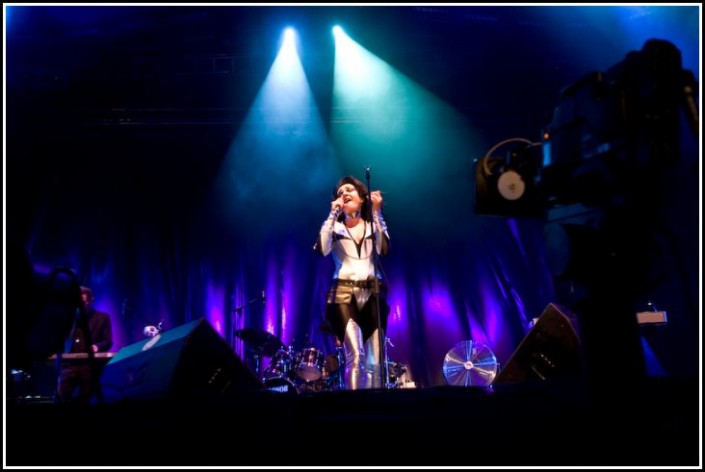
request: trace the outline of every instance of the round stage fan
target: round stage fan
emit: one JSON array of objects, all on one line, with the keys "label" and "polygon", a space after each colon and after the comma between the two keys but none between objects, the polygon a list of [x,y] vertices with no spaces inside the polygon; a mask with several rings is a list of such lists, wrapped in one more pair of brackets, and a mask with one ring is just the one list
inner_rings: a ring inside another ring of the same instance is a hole
[{"label": "round stage fan", "polygon": [[497,374],[498,368],[496,359],[492,351],[486,345],[474,343],[471,339],[457,344],[445,355],[442,372],[445,380],[448,385],[459,386],[487,386],[491,384]]}]

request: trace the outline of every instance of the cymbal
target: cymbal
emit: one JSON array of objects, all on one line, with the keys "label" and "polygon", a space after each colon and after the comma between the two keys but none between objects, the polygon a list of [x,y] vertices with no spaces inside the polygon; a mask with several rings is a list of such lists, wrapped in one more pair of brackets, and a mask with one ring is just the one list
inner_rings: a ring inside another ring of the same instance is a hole
[{"label": "cymbal", "polygon": [[261,355],[268,357],[272,356],[281,348],[285,346],[280,339],[269,332],[252,328],[244,328],[246,329],[236,330],[234,334],[248,344],[252,344],[255,349],[259,350]]}]

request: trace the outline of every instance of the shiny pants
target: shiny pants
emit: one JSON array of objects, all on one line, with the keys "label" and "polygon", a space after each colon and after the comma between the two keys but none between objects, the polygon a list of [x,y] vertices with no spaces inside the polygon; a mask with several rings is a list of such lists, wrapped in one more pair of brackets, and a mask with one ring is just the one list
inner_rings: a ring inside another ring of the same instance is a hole
[{"label": "shiny pants", "polygon": [[[327,316],[332,325],[336,327],[336,336],[341,339],[345,357],[345,369],[344,374],[345,388],[349,390],[379,388],[383,386],[381,365],[380,340],[380,331],[378,326],[376,309],[377,302],[374,296],[370,296],[369,291],[356,289],[349,303],[337,303],[329,304],[327,310]],[[382,326],[386,328],[386,320],[389,310],[385,299],[380,299],[380,306],[382,317]]]},{"label": "shiny pants", "polygon": [[353,390],[369,388],[381,388],[383,384],[381,380],[379,330],[375,329],[372,335],[363,343],[362,331],[357,323],[352,319],[347,322],[343,344],[345,356],[345,382],[347,390]]}]

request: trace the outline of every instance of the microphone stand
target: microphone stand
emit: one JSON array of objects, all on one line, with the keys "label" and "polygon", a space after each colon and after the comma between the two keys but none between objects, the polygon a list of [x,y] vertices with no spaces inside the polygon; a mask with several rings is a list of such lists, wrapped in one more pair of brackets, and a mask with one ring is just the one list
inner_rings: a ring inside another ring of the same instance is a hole
[{"label": "microphone stand", "polygon": [[254,303],[258,301],[264,301],[265,299],[265,295],[264,291],[262,291],[262,295],[259,297],[253,299],[238,307],[233,308],[232,311],[238,314],[242,311],[241,310]]},{"label": "microphone stand", "polygon": [[385,339],[386,335],[382,326],[381,320],[380,299],[380,287],[378,275],[378,263],[376,245],[376,240],[374,216],[374,209],[371,198],[370,173],[370,166],[365,166],[365,173],[368,190],[368,194],[371,222],[372,250],[372,257],[374,277],[374,289],[376,308],[376,313],[378,329],[378,334],[380,371],[380,380],[383,384],[383,388],[389,388],[389,384],[387,364],[386,345]]},{"label": "microphone stand", "polygon": [[[260,301],[264,302],[266,301],[265,292],[263,289],[261,296],[254,298],[250,300],[244,304],[239,306],[232,309],[232,311],[235,315],[239,315],[243,309],[251,305],[256,302]],[[255,368],[256,374],[259,378],[260,372],[260,364],[259,353],[254,354],[255,362]],[[236,330],[236,320],[232,323],[231,332],[231,345],[234,349],[235,343],[234,334]]]},{"label": "microphone stand", "polygon": [[93,340],[89,330],[88,319],[88,312],[82,300],[76,313],[77,319],[77,326],[81,328],[84,334],[84,340],[87,346],[88,360],[90,372],[90,381],[92,385],[93,393],[97,400],[98,404],[102,405],[104,401],[103,397],[102,388],[100,382],[100,369],[93,348]]}]

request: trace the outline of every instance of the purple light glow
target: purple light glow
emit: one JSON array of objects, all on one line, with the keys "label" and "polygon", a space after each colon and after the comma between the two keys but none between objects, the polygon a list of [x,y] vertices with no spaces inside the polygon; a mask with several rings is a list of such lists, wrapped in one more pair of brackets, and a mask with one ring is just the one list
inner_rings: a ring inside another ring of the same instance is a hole
[{"label": "purple light glow", "polygon": [[436,282],[429,287],[424,287],[422,291],[424,312],[425,316],[423,320],[426,338],[425,349],[429,358],[438,360],[431,366],[435,372],[431,373],[433,383],[440,383],[442,361],[447,351],[457,343],[465,338],[457,316],[456,316],[448,289],[440,283]]},{"label": "purple light glow", "polygon": [[283,343],[287,344],[292,341],[296,332],[297,318],[295,308],[299,306],[299,298],[300,290],[297,284],[300,274],[296,271],[299,266],[297,259],[297,248],[288,245],[285,250],[283,267],[281,271],[282,275],[282,286],[281,295],[282,299],[281,320],[281,332],[280,337]]},{"label": "purple light glow", "polygon": [[390,360],[408,365],[411,363],[413,351],[411,326],[407,304],[407,294],[405,285],[390,283],[388,302],[390,307],[387,330],[386,334],[392,344],[388,346],[388,356]]},{"label": "purple light glow", "polygon": [[263,329],[275,335],[279,336],[279,323],[280,297],[274,297],[273,294],[279,294],[278,276],[279,272],[278,264],[274,255],[270,254],[268,259],[267,266],[266,286],[267,302],[265,309],[264,321],[264,325]]},{"label": "purple light glow", "polygon": [[206,314],[206,318],[217,333],[222,337],[227,340],[226,335],[227,325],[224,312],[226,311],[224,307],[226,298],[225,289],[221,287],[215,287],[212,283],[207,286],[206,305],[205,310]]},{"label": "purple light glow", "polygon": [[[503,306],[501,302],[503,298],[496,296],[496,289],[491,286],[489,281],[483,281],[479,287],[482,308],[481,309],[482,313],[470,320],[471,331],[472,339],[477,342],[485,343],[492,351],[498,359],[508,359],[514,349],[513,340],[509,333],[509,321],[504,313]],[[483,320],[478,323],[478,316]],[[484,330],[481,326],[485,326]]]}]

